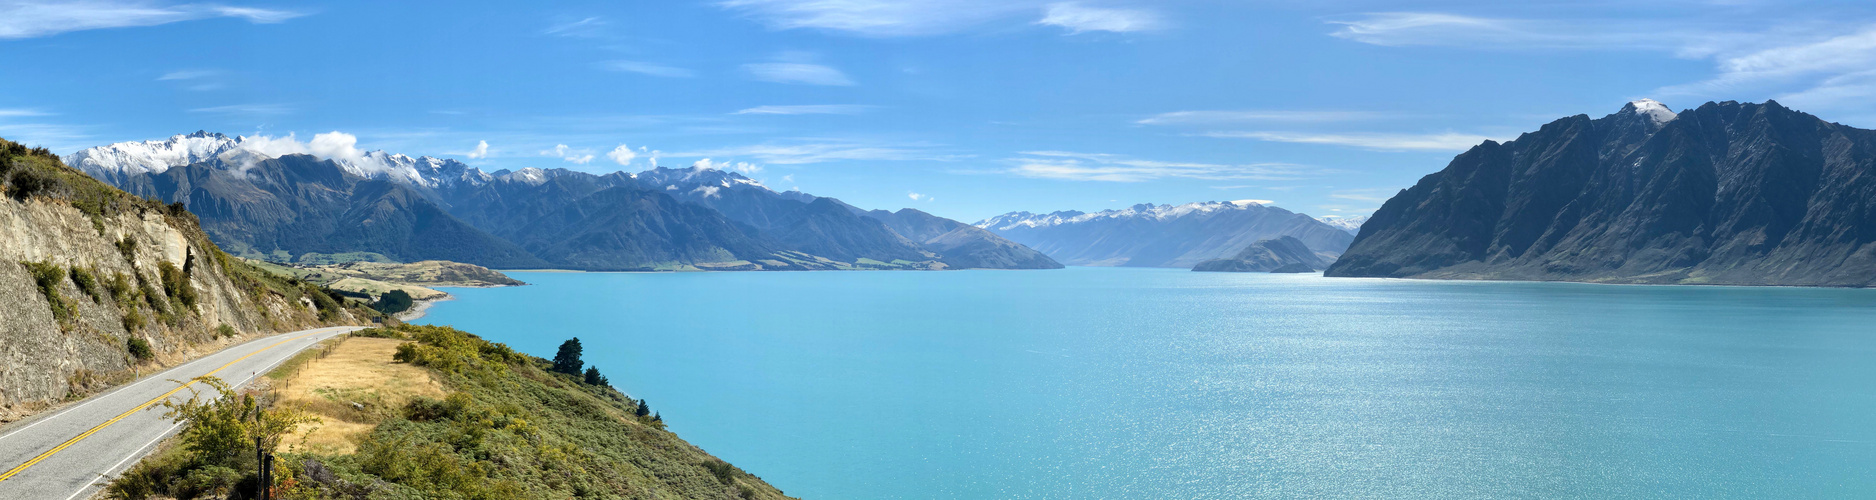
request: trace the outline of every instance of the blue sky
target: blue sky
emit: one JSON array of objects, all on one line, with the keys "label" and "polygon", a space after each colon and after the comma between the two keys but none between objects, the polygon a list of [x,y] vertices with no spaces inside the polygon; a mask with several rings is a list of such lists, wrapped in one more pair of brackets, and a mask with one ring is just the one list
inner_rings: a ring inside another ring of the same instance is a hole
[{"label": "blue sky", "polygon": [[336,131],[355,136],[359,148],[456,158],[484,168],[559,167],[596,172],[646,169],[655,154],[660,165],[685,167],[701,160],[742,170],[778,189],[798,188],[870,208],[914,207],[967,222],[1008,211],[1098,210],[1142,203],[1256,199],[1314,215],[1361,215],[1481,139],[1508,139],[1563,115],[1606,115],[1633,98],[1655,98],[1679,110],[1710,100],[1778,101],[1844,124],[1876,128],[1876,8],[1861,2],[1657,1],[1528,2],[863,0],[673,0],[661,2],[330,2],[196,3],[114,0],[0,2],[0,136],[67,152],[90,146],[204,130],[300,138]]}]

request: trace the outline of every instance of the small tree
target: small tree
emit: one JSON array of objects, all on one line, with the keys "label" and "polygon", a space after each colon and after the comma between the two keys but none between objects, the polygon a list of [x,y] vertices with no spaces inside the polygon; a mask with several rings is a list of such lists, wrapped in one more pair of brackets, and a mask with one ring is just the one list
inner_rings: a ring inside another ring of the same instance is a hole
[{"label": "small tree", "polygon": [[651,414],[647,401],[641,398],[638,402],[638,406],[635,411],[635,416],[641,417],[645,417]]},{"label": "small tree", "polygon": [[384,314],[395,314],[403,312],[411,308],[413,304],[413,299],[408,293],[402,290],[392,290],[381,295],[377,302],[373,306],[373,308]]},{"label": "small tree", "polygon": [[584,374],[584,382],[589,385],[600,386],[609,386],[609,381],[598,371],[597,367],[589,367]]},{"label": "small tree", "polygon": [[581,375],[581,369],[584,364],[581,358],[582,354],[582,347],[579,339],[575,337],[563,343],[560,347],[553,361],[553,371],[577,376]]}]

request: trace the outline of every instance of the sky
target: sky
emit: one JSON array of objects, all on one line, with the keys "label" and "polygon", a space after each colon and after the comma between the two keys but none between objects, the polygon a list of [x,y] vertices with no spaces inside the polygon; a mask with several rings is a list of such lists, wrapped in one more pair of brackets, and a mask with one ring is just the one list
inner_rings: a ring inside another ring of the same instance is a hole
[{"label": "sky", "polygon": [[778,190],[798,189],[868,208],[910,207],[968,222],[1011,211],[1101,210],[1145,203],[1257,200],[1316,216],[1361,216],[1481,140],[1507,140],[1565,115],[1609,115],[1631,99],[1654,98],[1679,111],[1709,101],[1768,99],[1848,125],[1876,129],[1876,6],[1867,2],[1717,1],[1415,2],[1257,0],[681,0],[621,2],[272,2],[184,3],[156,0],[0,1],[0,136],[66,153],[119,141],[159,139],[196,130],[308,140],[339,131],[363,149],[454,158],[485,169],[565,168],[596,173],[701,164],[740,171]]}]

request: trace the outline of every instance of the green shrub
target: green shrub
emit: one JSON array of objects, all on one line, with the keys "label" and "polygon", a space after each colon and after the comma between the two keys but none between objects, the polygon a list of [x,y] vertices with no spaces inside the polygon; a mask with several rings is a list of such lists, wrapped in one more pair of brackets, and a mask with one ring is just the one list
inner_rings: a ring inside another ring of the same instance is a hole
[{"label": "green shrub", "polygon": [[106,289],[117,303],[121,307],[135,308],[133,290],[129,283],[128,277],[122,273],[115,273],[112,278],[104,283]]},{"label": "green shrub", "polygon": [[180,302],[187,309],[191,309],[196,305],[197,299],[196,291],[188,275],[171,263],[165,261],[159,263],[159,273],[166,292],[171,299]]},{"label": "green shrub", "polygon": [[413,304],[413,299],[408,293],[402,290],[393,290],[383,294],[373,306],[374,309],[386,315],[391,315],[403,312],[410,309]]},{"label": "green shrub", "polygon": [[58,289],[58,285],[65,280],[67,274],[63,268],[54,264],[42,262],[21,262],[27,269],[34,279],[39,290],[47,301],[55,320],[64,324],[76,318],[77,313],[75,305],[62,296]]},{"label": "green shrub", "polygon": [[135,258],[135,254],[137,247],[137,242],[128,236],[123,237],[115,245],[120,254],[128,261],[134,262]]},{"label": "green shrub", "polygon": [[147,361],[154,358],[154,354],[152,348],[148,341],[141,337],[132,335],[127,339],[127,349],[129,354],[139,361]]},{"label": "green shrub", "polygon": [[94,303],[101,302],[103,292],[96,278],[89,271],[77,266],[75,266],[70,269],[69,275],[74,284],[83,292],[92,298]]},{"label": "green shrub", "polygon": [[231,338],[237,336],[238,332],[231,326],[224,323],[217,327],[216,331],[219,336],[223,338]]}]

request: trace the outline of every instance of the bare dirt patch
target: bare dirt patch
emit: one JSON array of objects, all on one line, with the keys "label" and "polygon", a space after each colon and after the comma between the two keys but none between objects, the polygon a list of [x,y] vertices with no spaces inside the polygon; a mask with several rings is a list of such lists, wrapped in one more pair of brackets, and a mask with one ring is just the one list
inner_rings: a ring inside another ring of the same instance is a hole
[{"label": "bare dirt patch", "polygon": [[324,356],[310,361],[275,386],[281,403],[300,407],[319,417],[323,422],[302,427],[294,436],[282,441],[282,448],[326,453],[347,454],[355,451],[357,437],[369,432],[384,418],[393,414],[415,396],[442,398],[446,393],[442,386],[423,368],[392,361],[397,346],[408,341],[396,339],[364,338],[346,338]]}]

